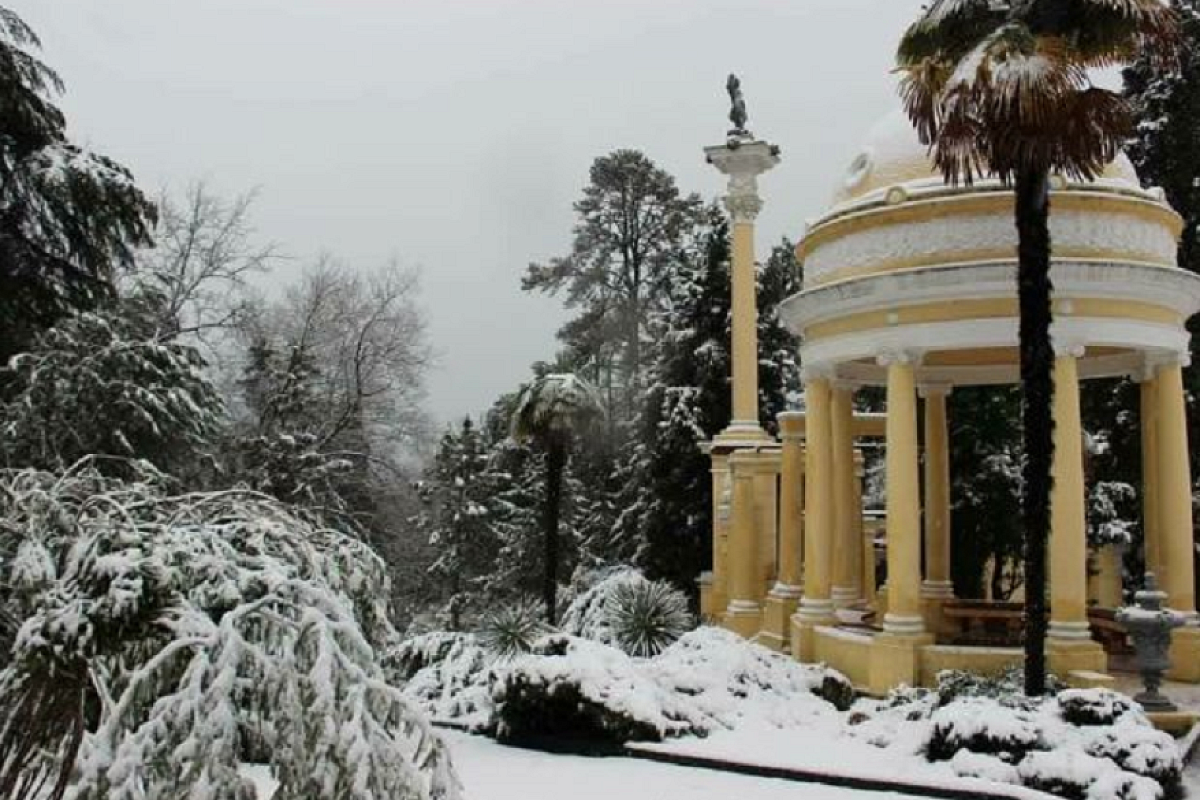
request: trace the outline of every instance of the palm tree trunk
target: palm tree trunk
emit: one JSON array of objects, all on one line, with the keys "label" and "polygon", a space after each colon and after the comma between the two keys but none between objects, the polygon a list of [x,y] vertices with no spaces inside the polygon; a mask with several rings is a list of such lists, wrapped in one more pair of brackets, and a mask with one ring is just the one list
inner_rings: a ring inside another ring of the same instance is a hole
[{"label": "palm tree trunk", "polygon": [[542,592],[547,621],[552,627],[557,621],[557,573],[559,554],[559,534],[562,488],[566,459],[566,444],[556,439],[549,443],[546,456],[546,492],[544,512],[544,522],[543,581]]},{"label": "palm tree trunk", "polygon": [[1025,578],[1025,691],[1028,696],[1042,696],[1046,683],[1046,601],[1047,541],[1049,533],[1053,451],[1053,420],[1052,415],[1054,355],[1050,338],[1052,285],[1050,276],[1051,246],[1049,227],[1049,177],[1047,169],[1025,168],[1018,173],[1016,181],[1016,222],[1019,238],[1018,284],[1020,316],[1020,360],[1023,397],[1023,436],[1024,444],[1023,491]]}]

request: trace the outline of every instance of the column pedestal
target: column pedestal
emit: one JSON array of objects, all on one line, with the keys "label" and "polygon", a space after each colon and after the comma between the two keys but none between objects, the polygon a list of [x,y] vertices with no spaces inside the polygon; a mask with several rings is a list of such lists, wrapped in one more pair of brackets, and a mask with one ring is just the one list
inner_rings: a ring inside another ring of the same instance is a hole
[{"label": "column pedestal", "polygon": [[756,454],[749,451],[737,451],[730,456],[729,461],[733,485],[731,524],[728,558],[730,573],[730,600],[724,615],[723,626],[747,639],[752,639],[760,629],[762,609],[757,599],[761,594],[759,586],[756,512],[755,469]]},{"label": "column pedestal", "polygon": [[870,651],[869,688],[873,694],[883,696],[899,685],[916,686],[920,683],[921,648],[934,644],[934,635],[927,633],[908,635],[898,635],[885,632],[874,637]]}]

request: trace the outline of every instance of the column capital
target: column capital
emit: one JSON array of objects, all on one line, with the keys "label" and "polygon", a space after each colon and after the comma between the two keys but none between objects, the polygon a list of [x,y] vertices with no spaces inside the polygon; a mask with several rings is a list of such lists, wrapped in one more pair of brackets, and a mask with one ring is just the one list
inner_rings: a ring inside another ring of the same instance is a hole
[{"label": "column capital", "polygon": [[1152,381],[1156,378],[1159,370],[1163,368],[1178,367],[1188,368],[1191,364],[1191,358],[1190,353],[1183,351],[1165,351],[1144,352],[1142,364],[1130,374],[1130,378],[1137,383],[1144,383]]},{"label": "column capital", "polygon": [[907,365],[918,366],[922,363],[924,356],[924,351],[914,348],[886,348],[880,350],[876,356],[876,361],[879,366],[888,367],[894,365]]},{"label": "column capital", "polygon": [[724,203],[735,224],[754,222],[763,207],[763,202],[758,193],[757,177],[775,167],[780,161],[780,152],[777,146],[761,141],[744,141],[740,139],[731,139],[724,145],[705,148],[706,160],[729,178],[728,191]]},{"label": "column capital", "polygon": [[838,377],[835,377],[831,383],[831,388],[835,391],[847,392],[852,395],[856,393],[863,388],[864,384],[862,382]]},{"label": "column capital", "polygon": [[808,384],[814,381],[820,380],[831,381],[836,378],[836,367],[831,363],[816,363],[812,364],[803,364],[801,368],[801,379],[803,384]]},{"label": "column capital", "polygon": [[1055,355],[1060,358],[1066,357],[1079,358],[1083,357],[1086,352],[1086,344],[1077,340],[1065,339],[1061,339],[1057,337],[1052,337],[1052,344]]},{"label": "column capital", "polygon": [[800,411],[788,411],[777,414],[777,420],[779,424],[779,437],[783,442],[796,441],[802,441],[805,437],[805,430],[807,415]]},{"label": "column capital", "polygon": [[921,383],[918,387],[918,393],[921,398],[926,399],[933,397],[948,397],[953,391],[953,384],[947,383]]}]

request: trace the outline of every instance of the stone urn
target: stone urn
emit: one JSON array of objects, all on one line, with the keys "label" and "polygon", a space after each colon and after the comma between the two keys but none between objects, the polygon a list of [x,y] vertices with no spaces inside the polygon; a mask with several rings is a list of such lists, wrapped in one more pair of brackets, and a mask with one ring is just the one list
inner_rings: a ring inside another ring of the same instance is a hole
[{"label": "stone urn", "polygon": [[1153,573],[1146,573],[1144,589],[1135,594],[1135,606],[1120,608],[1115,617],[1118,622],[1126,627],[1135,649],[1138,667],[1145,689],[1133,698],[1148,712],[1173,712],[1178,709],[1160,691],[1164,674],[1170,666],[1171,630],[1184,625],[1185,620],[1181,614],[1162,607],[1167,595],[1159,590]]}]

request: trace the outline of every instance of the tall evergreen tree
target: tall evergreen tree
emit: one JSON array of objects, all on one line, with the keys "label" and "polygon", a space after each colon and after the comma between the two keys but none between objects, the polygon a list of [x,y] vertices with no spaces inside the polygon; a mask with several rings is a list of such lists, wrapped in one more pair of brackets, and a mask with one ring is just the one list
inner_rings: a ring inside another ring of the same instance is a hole
[{"label": "tall evergreen tree", "polygon": [[53,100],[64,88],[57,74],[32,54],[41,45],[36,35],[13,11],[0,6],[0,363],[27,347],[36,335],[73,310],[95,308],[100,301],[113,295],[113,271],[132,265],[135,248],[149,244],[155,209],[135,185],[129,172],[111,159],[84,151],[67,140],[65,117]]},{"label": "tall evergreen tree", "polygon": [[695,195],[681,196],[674,179],[639,151],[619,150],[595,160],[590,171],[590,180],[575,208],[578,218],[570,253],[545,264],[531,264],[523,280],[523,288],[556,294],[565,291],[567,306],[579,312],[559,333],[572,363],[563,366],[586,377],[604,393],[610,421],[610,434],[624,421],[630,421],[639,411],[646,371],[654,357],[643,348],[651,318],[665,296],[670,268],[679,258],[700,210],[700,199]]},{"label": "tall evergreen tree", "polygon": [[490,527],[491,490],[488,466],[489,454],[484,437],[468,417],[456,430],[447,431],[442,438],[429,473],[421,488],[421,495],[428,505],[420,526],[437,557],[428,570],[445,601],[445,611],[451,630],[460,630],[463,617],[481,597],[480,587],[493,569],[498,549]]}]

